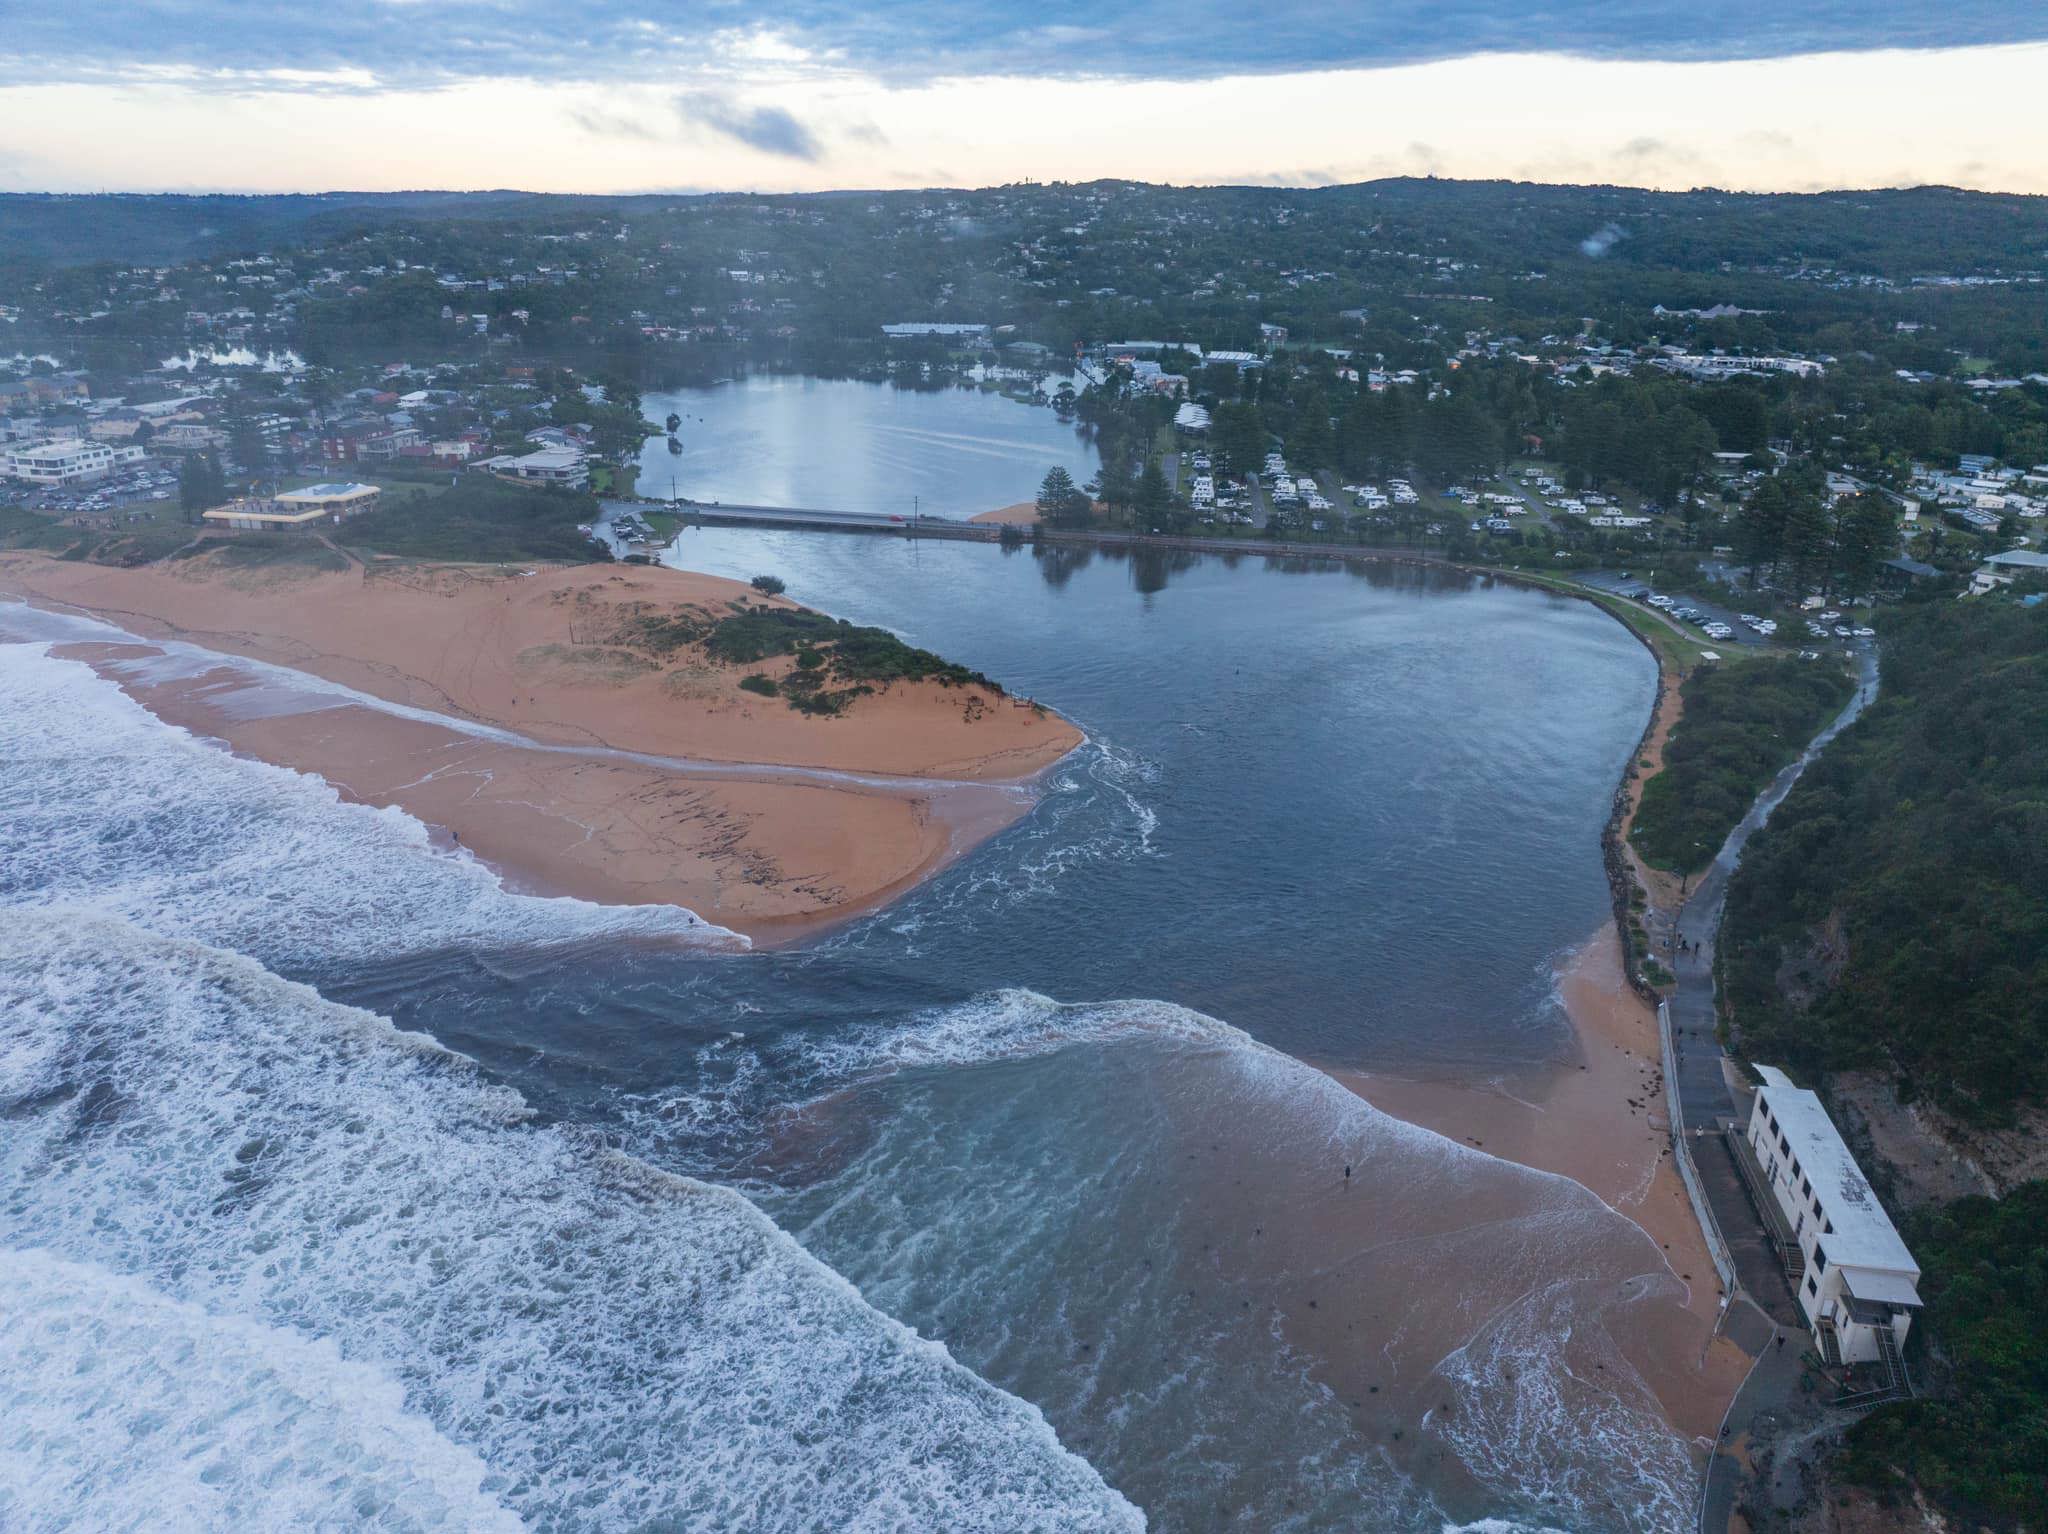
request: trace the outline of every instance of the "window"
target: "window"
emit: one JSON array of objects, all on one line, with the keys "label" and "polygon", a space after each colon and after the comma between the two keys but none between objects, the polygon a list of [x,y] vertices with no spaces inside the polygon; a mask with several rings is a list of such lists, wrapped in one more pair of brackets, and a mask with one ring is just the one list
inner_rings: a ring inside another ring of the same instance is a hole
[{"label": "window", "polygon": [[1824,1250],[1816,1244],[1814,1251],[1815,1271],[1818,1273],[1825,1272],[1827,1265],[1827,1260]]},{"label": "window", "polygon": [[1817,1284],[1815,1278],[1810,1274],[1807,1279],[1806,1287],[1809,1295],[1817,1295]]},{"label": "window", "polygon": [[1811,1198],[1811,1185],[1809,1180],[1802,1178],[1801,1187],[1801,1193],[1802,1197]]}]

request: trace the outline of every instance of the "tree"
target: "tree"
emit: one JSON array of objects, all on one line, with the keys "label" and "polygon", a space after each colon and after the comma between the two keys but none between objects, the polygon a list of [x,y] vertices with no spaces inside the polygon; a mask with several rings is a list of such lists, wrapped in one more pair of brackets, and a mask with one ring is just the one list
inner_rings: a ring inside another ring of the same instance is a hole
[{"label": "tree", "polygon": [[180,505],[190,518],[196,520],[199,513],[220,505],[227,499],[225,476],[215,454],[189,455],[181,465],[179,479]]},{"label": "tree", "polygon": [[1135,492],[1134,507],[1142,527],[1155,531],[1161,530],[1172,518],[1173,506],[1171,492],[1160,463],[1155,459],[1149,459],[1138,478]]},{"label": "tree", "polygon": [[1256,471],[1263,464],[1267,448],[1268,436],[1258,406],[1246,403],[1224,402],[1218,405],[1212,416],[1211,439],[1212,449],[1226,473],[1242,474]]},{"label": "tree", "polygon": [[1896,509],[1887,498],[1874,492],[1864,492],[1842,502],[1838,510],[1835,539],[1835,565],[1846,590],[1853,592],[1868,591],[1879,563],[1898,548]]},{"label": "tree", "polygon": [[1092,509],[1089,499],[1074,483],[1065,467],[1054,466],[1043,478],[1035,503],[1040,519],[1055,526],[1084,526],[1089,519]]}]

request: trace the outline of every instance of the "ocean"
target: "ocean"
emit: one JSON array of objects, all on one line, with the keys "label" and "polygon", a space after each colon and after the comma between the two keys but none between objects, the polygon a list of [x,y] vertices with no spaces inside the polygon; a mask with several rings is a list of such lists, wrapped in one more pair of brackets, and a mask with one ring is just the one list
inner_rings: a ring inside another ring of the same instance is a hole
[{"label": "ocean", "polygon": [[1591,606],[1439,572],[1192,557],[1136,561],[825,535],[689,531],[673,558],[720,574],[781,574],[796,599],[896,630],[1066,712],[1089,733],[1021,822],[892,906],[808,945],[746,953],[678,912],[521,895],[402,813],[350,804],[319,780],[234,756],[156,719],[0,607],[0,1406],[0,1526],[616,1529],[1673,1529],[1690,1526],[1693,1467],[1612,1334],[1678,1284],[1643,1231],[1581,1187],[1388,1118],[1339,1085],[1325,1066],[1488,1080],[1570,1057],[1554,975],[1606,914],[1597,834],[1656,687],[1648,654]]}]

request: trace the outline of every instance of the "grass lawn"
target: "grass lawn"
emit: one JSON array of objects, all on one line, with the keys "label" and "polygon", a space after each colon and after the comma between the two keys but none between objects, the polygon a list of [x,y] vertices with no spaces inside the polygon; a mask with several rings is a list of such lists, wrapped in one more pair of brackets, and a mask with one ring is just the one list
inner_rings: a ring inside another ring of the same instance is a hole
[{"label": "grass lawn", "polygon": [[1564,577],[1524,571],[1522,577],[1540,585],[1593,601],[1647,640],[1666,669],[1682,675],[1699,666],[1702,652],[1711,650],[1726,662],[1753,658],[1762,647],[1735,645],[1722,646],[1687,631],[1685,626],[1665,617],[1654,609]]}]

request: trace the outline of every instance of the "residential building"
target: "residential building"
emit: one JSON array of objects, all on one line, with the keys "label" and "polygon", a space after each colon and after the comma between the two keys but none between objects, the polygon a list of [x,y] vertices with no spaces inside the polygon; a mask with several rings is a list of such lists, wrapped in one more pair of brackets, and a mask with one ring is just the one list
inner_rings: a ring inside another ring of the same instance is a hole
[{"label": "residential building", "polygon": [[556,485],[572,488],[584,488],[588,482],[588,471],[583,453],[575,448],[547,448],[523,455],[502,455],[477,462],[473,467],[485,469],[502,478],[540,484]]}]

